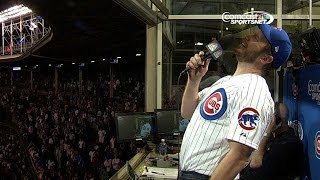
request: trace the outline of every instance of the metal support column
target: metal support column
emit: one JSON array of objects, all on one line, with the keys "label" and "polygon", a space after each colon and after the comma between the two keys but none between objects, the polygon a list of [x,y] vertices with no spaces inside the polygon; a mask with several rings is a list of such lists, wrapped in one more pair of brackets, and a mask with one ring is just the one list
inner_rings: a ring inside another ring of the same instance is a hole
[{"label": "metal support column", "polygon": [[161,109],[162,107],[162,48],[163,50],[162,35],[163,34],[162,32],[163,24],[161,23],[160,22],[157,26],[157,62],[157,70],[156,68],[157,74],[156,79],[157,83],[156,87],[157,97],[156,101],[157,105],[157,109]]},{"label": "metal support column", "polygon": [[[45,28],[42,28],[42,37],[46,36],[45,35]],[[42,19],[42,27],[45,27],[44,23],[44,19]]]},{"label": "metal support column", "polygon": [[312,27],[313,26],[312,21],[312,13],[313,15],[312,10],[312,0],[309,0],[309,17],[310,15],[309,20],[309,27]]},{"label": "metal support column", "polygon": [[[280,81],[279,74],[280,68],[276,70],[274,70],[274,101],[279,101],[280,98],[283,99],[281,98],[283,97],[279,97],[279,91],[280,91],[279,87],[280,87],[279,85]],[[282,28],[282,0],[277,0],[277,15],[279,18],[277,20],[277,26],[278,28]],[[282,92],[282,89],[281,90]]]},{"label": "metal support column", "polygon": [[10,46],[9,44],[10,51],[10,55],[14,54],[13,53],[13,26],[12,28],[13,23],[11,19],[10,28]]},{"label": "metal support column", "polygon": [[156,98],[157,92],[157,77],[156,79],[157,63],[157,26],[150,27],[149,25],[146,25],[146,49],[145,70],[145,111],[148,112],[153,112],[157,105],[156,100],[157,102],[157,96]]},{"label": "metal support column", "polygon": [[4,40],[4,22],[2,22],[1,32],[2,38],[2,55],[4,55],[5,48],[3,47],[5,47]]},{"label": "metal support column", "polygon": [[24,52],[23,51],[23,40],[22,42],[23,35],[22,31],[23,25],[23,21],[21,16],[20,18],[20,25],[19,29],[20,35],[19,34],[20,38],[20,53]]},{"label": "metal support column", "polygon": [[[34,42],[33,37],[33,32],[31,29],[30,32],[31,44],[32,46]],[[31,13],[30,18],[30,24],[32,22],[33,16]]]}]

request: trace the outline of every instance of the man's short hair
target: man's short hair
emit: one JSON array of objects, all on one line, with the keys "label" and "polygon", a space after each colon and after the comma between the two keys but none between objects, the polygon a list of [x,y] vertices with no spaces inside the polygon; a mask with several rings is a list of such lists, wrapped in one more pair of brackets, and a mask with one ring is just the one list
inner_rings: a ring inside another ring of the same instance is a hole
[{"label": "man's short hair", "polygon": [[[281,102],[276,102],[275,105],[275,114],[276,122],[277,126],[281,121],[284,121],[282,120],[288,121],[288,108],[285,103]],[[281,112],[280,109],[281,104],[284,108],[284,111]]]}]

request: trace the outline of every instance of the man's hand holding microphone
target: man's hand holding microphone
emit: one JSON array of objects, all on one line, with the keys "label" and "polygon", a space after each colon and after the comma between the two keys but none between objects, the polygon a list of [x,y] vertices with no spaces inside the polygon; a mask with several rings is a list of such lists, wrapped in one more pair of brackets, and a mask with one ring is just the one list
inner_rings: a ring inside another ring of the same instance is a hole
[{"label": "man's hand holding microphone", "polygon": [[208,59],[205,61],[202,59],[205,54],[202,50],[199,54],[196,54],[192,57],[190,59],[186,64],[186,68],[188,68],[189,69],[188,74],[189,80],[193,82],[200,82],[202,78],[206,73],[208,70],[209,65],[210,63],[210,59]]},{"label": "man's hand holding microphone", "polygon": [[205,74],[207,72],[210,61],[212,59],[216,61],[221,57],[223,56],[224,52],[224,50],[229,49],[230,49],[236,45],[238,45],[237,41],[233,35],[230,34],[225,36],[218,42],[216,38],[212,38],[212,42],[206,45],[207,52],[205,53],[202,51],[192,57],[191,57],[189,62],[187,62],[186,69],[182,71],[182,74],[188,72],[190,80],[201,80],[201,79]]}]

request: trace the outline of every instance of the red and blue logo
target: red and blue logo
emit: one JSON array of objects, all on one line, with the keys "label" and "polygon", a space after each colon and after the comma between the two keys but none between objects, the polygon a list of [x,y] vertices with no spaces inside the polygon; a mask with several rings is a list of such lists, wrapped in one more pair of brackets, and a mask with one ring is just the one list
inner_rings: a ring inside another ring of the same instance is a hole
[{"label": "red and blue logo", "polygon": [[257,121],[261,120],[260,119],[260,116],[257,110],[253,109],[254,108],[247,107],[240,111],[240,112],[238,116],[238,122],[242,129],[243,128],[245,130],[251,130],[255,129],[257,125]]},{"label": "red and blue logo", "polygon": [[317,158],[320,159],[320,132],[319,130],[316,134],[315,139],[315,153]]},{"label": "red and blue logo", "polygon": [[227,108],[227,98],[225,90],[222,88],[220,88],[215,91],[201,104],[200,109],[200,114],[204,119],[209,120],[216,120],[220,118],[225,112]]}]

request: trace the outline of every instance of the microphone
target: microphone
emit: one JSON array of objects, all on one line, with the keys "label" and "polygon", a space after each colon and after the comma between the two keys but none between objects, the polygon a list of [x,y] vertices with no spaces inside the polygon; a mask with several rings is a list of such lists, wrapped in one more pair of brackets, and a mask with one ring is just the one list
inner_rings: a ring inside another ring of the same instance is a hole
[{"label": "microphone", "polygon": [[[207,51],[202,59],[204,61],[208,60],[208,59],[212,58],[217,61],[219,58],[223,56],[225,50],[230,49],[233,47],[235,47],[236,43],[238,45],[234,35],[230,34],[228,34],[221,38],[220,43],[215,39],[213,39],[213,41],[206,45],[206,49],[209,51]],[[189,67],[186,67],[181,73],[183,74],[189,71]]]}]

